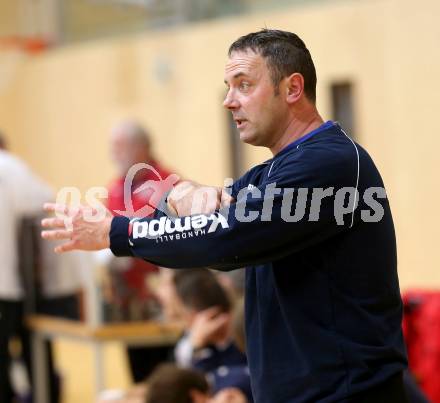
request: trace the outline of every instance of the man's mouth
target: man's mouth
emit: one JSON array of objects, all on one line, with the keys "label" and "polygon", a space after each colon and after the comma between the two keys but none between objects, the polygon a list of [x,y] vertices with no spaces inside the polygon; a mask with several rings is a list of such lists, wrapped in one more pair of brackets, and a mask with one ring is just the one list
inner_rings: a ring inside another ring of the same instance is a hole
[{"label": "man's mouth", "polygon": [[244,125],[246,121],[245,119],[234,119],[236,123],[238,129],[242,128]]}]

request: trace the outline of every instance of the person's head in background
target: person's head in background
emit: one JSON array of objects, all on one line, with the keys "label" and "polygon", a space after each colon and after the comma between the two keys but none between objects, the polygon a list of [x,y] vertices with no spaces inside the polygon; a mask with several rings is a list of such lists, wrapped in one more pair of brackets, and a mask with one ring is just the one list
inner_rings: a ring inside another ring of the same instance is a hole
[{"label": "person's head in background", "polygon": [[[176,293],[182,303],[184,319],[188,327],[190,327],[198,315],[209,310],[214,310],[212,320],[217,316],[229,314],[232,308],[230,299],[226,291],[221,285],[217,278],[212,272],[207,269],[188,269],[181,271],[176,271],[174,278]],[[230,328],[229,323],[225,322],[225,324],[215,333],[210,341],[214,343],[226,341],[230,333]]]},{"label": "person's head in background", "polygon": [[186,368],[181,368],[171,364],[161,364],[146,381],[147,389],[145,403],[247,403],[246,397],[237,388],[228,388],[219,392],[214,396],[210,397],[210,387],[204,375],[198,371]]},{"label": "person's head in background", "polygon": [[151,145],[151,140],[149,135],[145,128],[137,122],[132,120],[125,120],[115,125],[111,130],[110,143],[112,159],[118,168],[118,172],[121,176],[125,176],[128,171],[134,164],[141,163],[150,163],[153,159]]},{"label": "person's head in background", "polygon": [[2,132],[0,130],[0,150],[6,151],[8,149],[6,139]]},{"label": "person's head in background", "polygon": [[148,387],[145,403],[208,403],[210,396],[210,389],[208,383],[203,374],[195,370],[185,369],[169,364],[164,364],[157,368],[147,381]]}]

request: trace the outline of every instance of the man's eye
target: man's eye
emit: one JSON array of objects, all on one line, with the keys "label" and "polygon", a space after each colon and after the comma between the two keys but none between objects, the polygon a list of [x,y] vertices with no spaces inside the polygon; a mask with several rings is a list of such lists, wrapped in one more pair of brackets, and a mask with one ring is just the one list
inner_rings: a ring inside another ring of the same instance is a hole
[{"label": "man's eye", "polygon": [[249,89],[250,85],[248,82],[241,82],[239,87],[241,90],[245,90]]}]

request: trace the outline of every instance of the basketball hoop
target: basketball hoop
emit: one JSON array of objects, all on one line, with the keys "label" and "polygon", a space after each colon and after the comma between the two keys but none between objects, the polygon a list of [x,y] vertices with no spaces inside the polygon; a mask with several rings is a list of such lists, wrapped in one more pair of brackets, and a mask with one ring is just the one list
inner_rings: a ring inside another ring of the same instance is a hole
[{"label": "basketball hoop", "polygon": [[48,41],[38,38],[6,37],[0,38],[0,93],[4,92],[13,81],[17,72],[24,62],[28,59],[29,55],[39,53],[47,49],[49,45]]}]

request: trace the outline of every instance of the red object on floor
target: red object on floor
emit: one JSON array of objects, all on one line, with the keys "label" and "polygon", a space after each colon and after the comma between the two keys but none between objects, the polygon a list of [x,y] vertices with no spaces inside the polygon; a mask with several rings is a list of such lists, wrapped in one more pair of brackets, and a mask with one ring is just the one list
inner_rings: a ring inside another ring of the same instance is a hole
[{"label": "red object on floor", "polygon": [[403,328],[408,354],[410,369],[419,385],[430,400],[434,403],[440,403],[440,384],[439,380],[440,368],[440,291],[413,290],[405,293],[402,298],[404,303],[404,313]]}]

